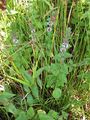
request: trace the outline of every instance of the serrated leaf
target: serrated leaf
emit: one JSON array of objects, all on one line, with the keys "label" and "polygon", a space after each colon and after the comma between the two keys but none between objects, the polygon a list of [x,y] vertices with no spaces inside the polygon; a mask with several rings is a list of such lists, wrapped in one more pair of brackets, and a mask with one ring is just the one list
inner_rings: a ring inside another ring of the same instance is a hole
[{"label": "serrated leaf", "polygon": [[56,77],[52,75],[48,75],[46,78],[46,83],[47,81],[46,87],[49,88],[49,87],[53,88],[55,85]]},{"label": "serrated leaf", "polygon": [[56,83],[56,87],[63,87],[66,82],[67,84],[67,79],[65,74],[64,73],[60,73],[58,76],[57,82]]}]

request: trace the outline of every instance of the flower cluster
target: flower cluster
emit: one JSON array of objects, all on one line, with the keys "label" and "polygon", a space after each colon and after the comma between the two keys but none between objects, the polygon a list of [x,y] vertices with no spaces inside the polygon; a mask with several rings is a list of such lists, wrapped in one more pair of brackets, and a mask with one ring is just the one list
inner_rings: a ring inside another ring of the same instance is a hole
[{"label": "flower cluster", "polygon": [[68,41],[71,39],[71,28],[69,27],[67,27],[66,30],[63,42],[61,45],[60,49],[60,53],[61,51],[62,53],[66,51],[70,46]]},{"label": "flower cluster", "polygon": [[62,52],[62,53],[66,51],[69,47],[69,44],[67,40],[64,40],[60,48],[60,52]]},{"label": "flower cluster", "polygon": [[31,30],[32,35],[34,32],[35,34],[35,29],[33,27]]},{"label": "flower cluster", "polygon": [[19,41],[14,35],[12,40],[14,44],[18,44]]},{"label": "flower cluster", "polygon": [[50,15],[47,19],[47,32],[51,32],[52,30],[52,28],[56,19],[56,16],[51,16],[50,18]]},{"label": "flower cluster", "polygon": [[52,24],[50,19],[50,15],[47,20],[47,32],[51,32],[52,30]]},{"label": "flower cluster", "polygon": [[36,32],[34,27],[31,27],[32,41],[34,42],[36,40],[35,33]]}]

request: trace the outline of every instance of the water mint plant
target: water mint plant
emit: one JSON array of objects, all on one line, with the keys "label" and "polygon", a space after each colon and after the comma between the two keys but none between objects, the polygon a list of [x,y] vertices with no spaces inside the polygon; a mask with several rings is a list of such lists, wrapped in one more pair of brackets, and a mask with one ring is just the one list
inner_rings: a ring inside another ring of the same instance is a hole
[{"label": "water mint plant", "polygon": [[[40,0],[13,0],[15,1],[9,0],[1,0],[0,5],[0,67],[0,119],[5,120],[73,120],[90,119],[90,108],[89,110],[90,102],[90,74],[89,76],[90,68],[90,39],[89,41],[90,33],[90,19],[89,15],[90,11],[90,4],[88,0],[83,1],[81,0],[76,1],[68,0]],[[3,10],[2,7],[6,7]],[[7,7],[5,6],[7,2]]]}]

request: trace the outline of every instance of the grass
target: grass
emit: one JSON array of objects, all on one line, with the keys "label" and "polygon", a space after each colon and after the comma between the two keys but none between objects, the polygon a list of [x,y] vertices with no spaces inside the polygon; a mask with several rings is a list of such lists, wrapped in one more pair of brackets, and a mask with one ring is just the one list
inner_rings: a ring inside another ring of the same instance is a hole
[{"label": "grass", "polygon": [[90,3],[88,0],[84,1],[81,0],[77,1],[56,0],[54,1],[50,0],[46,0],[38,1],[40,0],[30,1],[20,1],[18,2],[10,0],[7,3],[7,9],[0,12],[0,65],[0,115],[1,119],[10,120],[45,120],[74,120],[78,119],[79,120],[90,119],[90,108],[89,110],[90,102],[90,81],[89,83],[90,77],[89,73],[90,71],[90,43],[89,39],[90,35]]}]

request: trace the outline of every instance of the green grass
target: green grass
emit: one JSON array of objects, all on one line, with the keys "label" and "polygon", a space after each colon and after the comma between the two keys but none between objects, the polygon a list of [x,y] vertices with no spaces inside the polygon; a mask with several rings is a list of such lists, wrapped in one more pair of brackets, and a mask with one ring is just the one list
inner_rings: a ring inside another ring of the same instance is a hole
[{"label": "green grass", "polygon": [[[87,0],[84,2],[81,0],[73,2],[70,0],[67,3],[67,0],[55,0],[54,2],[51,0],[33,0],[29,2],[23,2],[19,1],[19,3],[9,0],[7,3],[7,9],[4,11],[0,11],[0,64],[0,118],[7,120],[22,120],[20,119],[27,120],[77,120],[84,120],[84,116],[88,120],[90,119],[90,108],[89,110],[90,102],[90,74],[89,76],[90,68],[90,39],[89,41],[90,33],[90,2]],[[1,86],[5,88],[4,90],[1,90]]]}]

